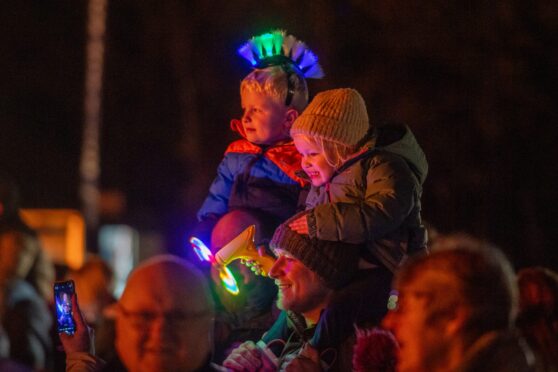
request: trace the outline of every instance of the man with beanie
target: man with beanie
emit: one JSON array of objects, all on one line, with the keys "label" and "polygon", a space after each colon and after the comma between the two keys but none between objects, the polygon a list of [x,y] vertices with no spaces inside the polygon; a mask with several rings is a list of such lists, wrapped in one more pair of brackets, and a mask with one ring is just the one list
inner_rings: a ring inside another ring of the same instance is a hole
[{"label": "man with beanie", "polygon": [[276,322],[257,344],[251,341],[247,341],[234,350],[222,365],[233,370],[320,370],[324,367],[329,370],[349,370],[351,365],[351,347],[344,347],[327,350],[319,356],[306,347],[308,341],[313,335],[317,324],[324,310],[334,302],[344,300],[337,297],[338,291],[352,281],[357,271],[358,257],[361,246],[346,243],[325,241],[301,235],[290,229],[288,225],[297,215],[277,228],[270,245],[278,260],[270,270],[269,276],[274,279],[279,291],[277,303],[282,312]]}]

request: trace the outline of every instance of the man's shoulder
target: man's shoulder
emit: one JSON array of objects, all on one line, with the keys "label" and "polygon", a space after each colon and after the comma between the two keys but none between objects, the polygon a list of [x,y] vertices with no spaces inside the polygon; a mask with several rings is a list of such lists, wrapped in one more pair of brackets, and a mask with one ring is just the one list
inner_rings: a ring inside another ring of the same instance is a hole
[{"label": "man's shoulder", "polygon": [[533,352],[521,336],[513,332],[496,332],[479,337],[474,346],[477,346],[475,352],[471,354],[462,369],[465,372],[490,371],[530,372],[535,370],[535,358]]}]

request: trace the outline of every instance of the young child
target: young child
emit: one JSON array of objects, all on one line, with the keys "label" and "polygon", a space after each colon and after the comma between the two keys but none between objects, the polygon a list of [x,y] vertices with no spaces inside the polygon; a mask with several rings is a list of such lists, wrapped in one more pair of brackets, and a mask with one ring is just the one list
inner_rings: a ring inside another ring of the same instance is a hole
[{"label": "young child", "polygon": [[[209,243],[214,253],[250,225],[256,224],[256,241],[257,246],[268,243],[276,227],[294,213],[300,204],[299,195],[306,182],[295,174],[300,168],[300,157],[289,134],[292,124],[308,103],[308,90],[305,78],[322,78],[323,73],[314,54],[301,42],[282,31],[276,31],[252,38],[239,49],[239,54],[248,60],[255,69],[243,79],[240,85],[241,104],[244,111],[242,118],[231,122],[231,127],[243,137],[229,145],[217,170],[217,176],[211,185],[207,196],[197,215],[200,224],[194,229],[194,235]],[[272,280],[255,276],[243,265],[230,267],[239,279],[240,294],[233,298],[222,291],[219,283],[215,287],[223,310],[221,319],[232,330],[232,334],[222,344],[255,336],[252,331],[247,335],[234,334],[235,330],[261,329],[260,336],[268,325],[263,318],[271,309],[276,290]]]},{"label": "young child", "polygon": [[[200,223],[195,230],[200,238],[208,240],[209,232],[225,214],[237,210],[247,211],[261,221],[264,229],[269,231],[268,241],[276,226],[295,213],[299,200],[299,194],[305,181],[295,174],[300,168],[300,156],[293,143],[289,133],[292,124],[308,103],[308,90],[305,78],[322,78],[323,73],[314,54],[301,42],[296,40],[292,35],[286,36],[284,31],[276,31],[250,39],[238,52],[256,68],[243,79],[240,85],[241,102],[244,113],[241,120],[232,120],[231,125],[232,129],[238,132],[243,138],[230,144],[217,170],[217,176],[210,187],[209,193],[197,214]],[[223,226],[225,233],[228,228]]]},{"label": "young child", "polygon": [[[338,241],[356,244],[366,243],[367,249],[361,253],[359,279],[340,294],[337,306],[331,308],[321,320],[316,333],[310,344],[320,351],[342,340],[353,331],[353,323],[366,322],[377,323],[385,313],[393,273],[408,255],[426,252],[426,232],[420,220],[422,185],[426,177],[428,167],[425,156],[408,127],[401,125],[392,125],[376,128],[370,125],[364,101],[358,92],[352,89],[335,89],[319,93],[293,125],[290,132],[296,147],[302,156],[302,167],[312,183],[306,202],[307,211],[289,224],[290,228],[299,233],[323,240]],[[355,297],[361,305],[354,306]]]}]

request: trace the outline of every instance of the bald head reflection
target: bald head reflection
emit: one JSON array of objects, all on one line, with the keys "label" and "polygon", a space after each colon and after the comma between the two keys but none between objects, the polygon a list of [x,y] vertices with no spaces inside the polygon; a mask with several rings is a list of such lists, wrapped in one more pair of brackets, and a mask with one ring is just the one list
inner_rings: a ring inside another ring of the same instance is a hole
[{"label": "bald head reflection", "polygon": [[171,255],[161,255],[147,261],[132,272],[119,302],[116,320],[116,345],[119,356],[129,371],[191,371],[202,367],[209,359],[212,348],[213,304],[204,277],[195,267],[183,260]]}]

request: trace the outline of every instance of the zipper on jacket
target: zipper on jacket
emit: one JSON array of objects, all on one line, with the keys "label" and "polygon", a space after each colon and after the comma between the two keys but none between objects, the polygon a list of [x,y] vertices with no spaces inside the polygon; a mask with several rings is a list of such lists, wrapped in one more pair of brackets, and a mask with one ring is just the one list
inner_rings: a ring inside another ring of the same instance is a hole
[{"label": "zipper on jacket", "polygon": [[327,182],[325,186],[326,196],[327,194],[327,199],[328,203],[331,203],[332,197],[331,199],[330,188],[330,182]]}]

